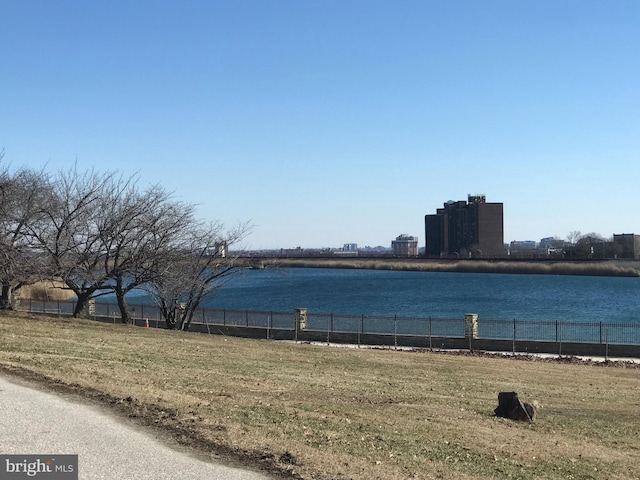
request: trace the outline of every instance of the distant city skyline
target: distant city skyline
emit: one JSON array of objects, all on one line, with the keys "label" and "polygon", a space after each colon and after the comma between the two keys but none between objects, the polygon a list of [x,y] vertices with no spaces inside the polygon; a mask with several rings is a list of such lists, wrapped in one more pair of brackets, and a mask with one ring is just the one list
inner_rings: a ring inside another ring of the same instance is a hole
[{"label": "distant city skyline", "polygon": [[[574,235],[569,234],[565,236],[544,236],[537,239],[517,239],[504,241],[505,248],[516,245],[519,248],[523,248],[538,247],[553,240],[569,245],[575,242],[581,238],[587,237],[591,234],[595,233],[599,235],[603,238],[610,241],[617,235],[640,235],[634,232],[626,233],[599,234],[598,232],[588,232],[574,231],[573,233],[580,233],[579,237],[574,238]],[[265,250],[294,250],[299,248],[303,250],[312,250],[351,251],[383,249],[389,251],[393,251],[393,242],[397,239],[392,239],[386,244],[373,245],[369,243],[363,245],[351,242],[347,242],[340,245],[329,245],[321,247],[307,246],[303,245],[274,247],[259,249],[247,249],[256,251]],[[425,249],[426,241],[424,235],[420,237],[417,235],[411,237],[418,238],[418,250],[421,251]]]},{"label": "distant city skyline", "polygon": [[371,0],[308,2],[282,0],[277,2],[139,1],[84,2],[35,0],[8,1],[2,4],[0,104],[0,147],[5,153],[4,163],[54,171],[77,166],[139,175],[142,185],[161,183],[179,199],[197,205],[197,216],[231,226],[248,220],[255,226],[242,245],[245,249],[341,247],[344,243],[387,247],[400,234],[416,235],[424,248],[424,215],[470,194],[485,193],[488,201],[504,203],[504,242],[568,236],[573,230],[609,235],[640,232],[640,216],[637,211],[637,180],[640,176],[640,82],[640,6],[638,2],[458,0],[443,2],[394,2]]}]

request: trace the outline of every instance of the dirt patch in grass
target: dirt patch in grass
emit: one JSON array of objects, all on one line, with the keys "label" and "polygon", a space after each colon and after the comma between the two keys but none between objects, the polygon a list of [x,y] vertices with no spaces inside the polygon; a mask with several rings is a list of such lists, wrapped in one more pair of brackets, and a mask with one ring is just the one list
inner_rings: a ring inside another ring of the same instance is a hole
[{"label": "dirt patch in grass", "polygon": [[[180,444],[191,447],[214,458],[266,471],[283,478],[328,479],[487,478],[636,478],[640,455],[640,370],[633,363],[595,364],[568,358],[555,361],[529,357],[513,359],[500,356],[439,354],[420,351],[332,348],[307,344],[251,340],[95,323],[83,320],[0,315],[0,364],[3,370],[59,390],[75,393],[105,405],[143,425],[158,429]],[[540,407],[535,423],[520,423],[494,417],[498,391],[517,391],[523,400],[535,401]]]}]

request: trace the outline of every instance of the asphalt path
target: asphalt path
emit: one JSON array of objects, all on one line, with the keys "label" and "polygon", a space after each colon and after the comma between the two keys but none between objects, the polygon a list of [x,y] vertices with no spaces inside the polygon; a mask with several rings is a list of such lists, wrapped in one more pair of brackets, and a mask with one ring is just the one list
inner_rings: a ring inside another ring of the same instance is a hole
[{"label": "asphalt path", "polygon": [[0,454],[42,455],[78,454],[80,480],[167,480],[183,479],[266,480],[270,478],[261,473],[230,467],[201,459],[187,452],[172,448],[146,432],[130,423],[71,398],[43,391],[31,385],[0,376]]}]

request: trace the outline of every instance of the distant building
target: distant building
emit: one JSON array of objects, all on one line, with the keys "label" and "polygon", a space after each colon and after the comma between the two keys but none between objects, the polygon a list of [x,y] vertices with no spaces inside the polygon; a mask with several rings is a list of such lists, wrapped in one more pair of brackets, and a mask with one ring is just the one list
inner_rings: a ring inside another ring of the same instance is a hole
[{"label": "distant building", "polygon": [[215,256],[223,258],[227,257],[228,251],[228,245],[226,241],[222,241],[220,242],[216,242],[213,247],[208,248],[207,254],[211,256]]},{"label": "distant building", "polygon": [[554,237],[545,237],[540,240],[538,250],[542,255],[551,256],[559,256],[563,255],[566,243],[564,240]]},{"label": "distant building", "polygon": [[289,249],[284,249],[284,248],[280,250],[280,254],[281,256],[290,257],[301,257],[305,255],[305,251],[299,246],[298,247]]},{"label": "distant building", "polygon": [[446,202],[443,208],[437,209],[436,214],[429,214],[425,216],[426,247],[425,251],[427,256],[436,257],[448,256],[469,257],[499,257],[504,255],[503,203],[487,203],[484,195],[468,195],[468,201]]},{"label": "distant building", "polygon": [[512,241],[509,245],[509,255],[513,256],[522,257],[534,257],[537,253],[537,242],[530,240],[523,241]]},{"label": "distant building", "polygon": [[332,250],[333,255],[341,257],[357,257],[359,254],[357,243],[345,243],[341,249]]},{"label": "distant building", "polygon": [[359,248],[359,251],[365,254],[370,255],[384,255],[390,252],[391,251],[389,247],[381,246],[376,246],[374,247],[370,246],[367,246]]},{"label": "distant building", "polygon": [[418,237],[414,237],[406,234],[402,234],[395,239],[392,243],[392,251],[395,256],[407,257],[418,256]]},{"label": "distant building", "polygon": [[525,241],[512,241],[510,244],[510,248],[513,250],[535,250],[537,246],[536,242],[531,240],[527,240]]},{"label": "distant building", "polygon": [[614,250],[616,258],[625,259],[640,259],[640,235],[630,234],[613,234],[613,240]]},{"label": "distant building", "polygon": [[565,240],[554,237],[545,237],[540,240],[539,245],[540,249],[546,249],[550,248],[557,249],[562,249],[565,245]]}]

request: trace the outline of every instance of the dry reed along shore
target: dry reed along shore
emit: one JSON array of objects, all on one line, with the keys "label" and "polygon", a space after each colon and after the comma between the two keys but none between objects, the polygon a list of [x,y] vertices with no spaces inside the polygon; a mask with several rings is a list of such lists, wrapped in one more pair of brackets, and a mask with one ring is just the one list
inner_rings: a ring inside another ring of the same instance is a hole
[{"label": "dry reed along shore", "polygon": [[371,269],[439,272],[488,273],[525,274],[578,275],[593,276],[615,276],[636,277],[640,276],[640,261],[628,260],[583,261],[529,260],[439,260],[419,258],[402,259],[396,258],[326,258],[322,257],[310,258],[270,258],[253,259],[246,264],[253,266],[264,267],[270,265],[286,267],[331,268]]}]

